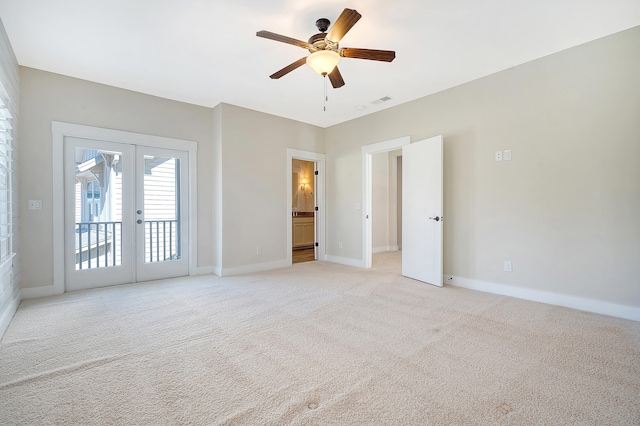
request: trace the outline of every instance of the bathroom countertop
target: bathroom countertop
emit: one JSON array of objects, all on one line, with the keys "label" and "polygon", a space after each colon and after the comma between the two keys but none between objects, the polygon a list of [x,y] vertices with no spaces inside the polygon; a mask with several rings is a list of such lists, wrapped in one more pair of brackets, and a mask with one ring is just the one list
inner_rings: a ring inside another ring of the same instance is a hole
[{"label": "bathroom countertop", "polygon": [[295,217],[314,217],[314,212],[292,212],[292,216]]}]

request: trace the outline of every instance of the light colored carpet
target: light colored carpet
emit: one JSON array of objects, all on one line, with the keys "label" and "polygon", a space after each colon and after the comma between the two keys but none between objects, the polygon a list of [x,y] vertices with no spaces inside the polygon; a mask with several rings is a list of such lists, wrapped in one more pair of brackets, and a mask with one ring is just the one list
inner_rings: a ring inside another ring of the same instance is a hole
[{"label": "light colored carpet", "polygon": [[319,262],[303,263],[281,270],[229,278],[195,277],[89,291],[23,302],[0,345],[0,424],[529,424],[640,424],[640,323],[452,287],[437,288],[399,276],[398,253],[376,254],[372,271]]}]

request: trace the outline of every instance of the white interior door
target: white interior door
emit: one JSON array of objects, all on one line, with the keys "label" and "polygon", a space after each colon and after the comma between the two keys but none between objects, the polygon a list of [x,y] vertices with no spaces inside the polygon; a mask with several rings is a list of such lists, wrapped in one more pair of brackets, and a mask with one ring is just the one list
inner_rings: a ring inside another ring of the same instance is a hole
[{"label": "white interior door", "polygon": [[188,152],[96,140],[66,137],[64,141],[65,211],[65,290],[69,291],[187,275],[189,271],[188,188]]},{"label": "white interior door", "polygon": [[438,286],[443,286],[443,136],[438,136],[403,146],[402,187],[402,275],[414,279]]}]

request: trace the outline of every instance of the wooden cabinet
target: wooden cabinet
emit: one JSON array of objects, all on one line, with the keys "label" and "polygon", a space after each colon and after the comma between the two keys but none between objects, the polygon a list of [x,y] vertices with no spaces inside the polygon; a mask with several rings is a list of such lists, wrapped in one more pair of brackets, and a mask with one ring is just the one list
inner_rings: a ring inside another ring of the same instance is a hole
[{"label": "wooden cabinet", "polygon": [[292,236],[293,242],[292,241],[293,248],[310,247],[314,246],[315,238],[314,239],[315,230],[314,217],[300,216],[293,216],[292,224],[293,228]]}]

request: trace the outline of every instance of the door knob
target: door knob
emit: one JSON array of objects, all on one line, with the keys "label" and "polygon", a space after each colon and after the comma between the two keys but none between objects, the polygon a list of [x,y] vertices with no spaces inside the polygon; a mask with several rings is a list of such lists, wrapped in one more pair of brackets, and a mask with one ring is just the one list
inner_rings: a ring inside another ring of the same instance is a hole
[{"label": "door knob", "polygon": [[438,216],[434,217],[429,217],[429,219],[437,221],[440,221],[440,217]]},{"label": "door knob", "polygon": [[137,212],[135,212],[139,215],[142,214],[142,210],[137,210]]},{"label": "door knob", "polygon": [[144,222],[140,219],[138,219],[137,222],[138,224],[142,224]]}]

